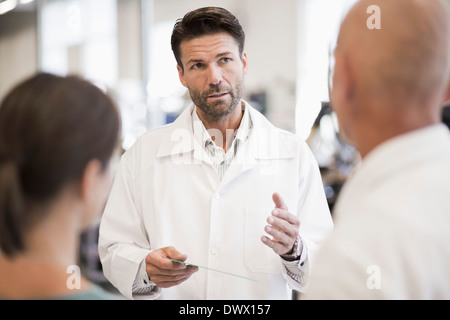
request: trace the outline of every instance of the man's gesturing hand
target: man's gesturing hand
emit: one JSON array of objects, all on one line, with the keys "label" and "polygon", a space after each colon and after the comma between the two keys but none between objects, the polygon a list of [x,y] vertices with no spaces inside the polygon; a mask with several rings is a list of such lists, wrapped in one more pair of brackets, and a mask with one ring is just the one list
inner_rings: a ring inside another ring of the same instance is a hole
[{"label": "man's gesturing hand", "polygon": [[169,288],[180,284],[185,281],[194,273],[198,271],[198,267],[187,265],[169,260],[169,258],[176,260],[183,261],[187,260],[187,255],[181,253],[173,247],[166,247],[164,248],[155,250],[146,257],[146,271],[151,281],[161,288]]},{"label": "man's gesturing hand", "polygon": [[269,247],[273,249],[275,253],[281,255],[289,253],[292,251],[294,244],[299,234],[300,221],[298,217],[289,212],[287,207],[284,201],[279,194],[275,193],[273,195],[273,200],[275,204],[275,208],[272,212],[272,215],[266,221],[270,224],[265,227],[265,231],[273,238],[271,239],[266,236],[262,236],[261,240]]}]

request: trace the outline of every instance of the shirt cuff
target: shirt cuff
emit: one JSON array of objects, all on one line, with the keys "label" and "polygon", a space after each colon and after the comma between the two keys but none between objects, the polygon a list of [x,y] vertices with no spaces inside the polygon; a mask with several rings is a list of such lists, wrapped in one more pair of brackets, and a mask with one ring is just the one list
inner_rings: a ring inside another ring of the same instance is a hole
[{"label": "shirt cuff", "polygon": [[300,263],[302,267],[306,258],[306,254],[303,254],[303,242],[302,237],[298,236],[293,248],[292,253],[281,255],[280,256],[284,262],[296,262],[301,261]]},{"label": "shirt cuff", "polygon": [[151,292],[156,286],[157,285],[150,280],[146,271],[146,265],[145,258],[141,263],[138,270],[136,277],[132,286],[132,292],[138,294],[147,294]]},{"label": "shirt cuff", "polygon": [[[290,255],[284,255],[280,256],[283,267],[283,273],[290,287],[295,290],[300,291],[304,289],[308,272],[308,265],[307,261],[308,259],[307,248],[303,245],[303,241],[299,236],[299,240],[297,246]],[[288,260],[284,259],[288,257]]]}]

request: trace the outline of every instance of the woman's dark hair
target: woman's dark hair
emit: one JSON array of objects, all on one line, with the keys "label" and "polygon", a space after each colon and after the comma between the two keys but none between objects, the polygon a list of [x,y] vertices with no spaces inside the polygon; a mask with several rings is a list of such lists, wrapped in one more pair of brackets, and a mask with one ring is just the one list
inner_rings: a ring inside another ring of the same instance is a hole
[{"label": "woman's dark hair", "polygon": [[0,248],[3,254],[12,256],[25,250],[24,237],[27,230],[44,217],[40,216],[31,216],[35,208],[44,206],[56,197],[61,189],[71,183],[79,182],[86,166],[92,159],[98,159],[105,170],[117,145],[120,131],[120,117],[116,106],[112,100],[98,88],[89,82],[75,76],[61,77],[45,73],[40,73],[21,83],[8,94],[0,106]]},{"label": "woman's dark hair", "polygon": [[245,42],[245,34],[238,20],[235,16],[225,9],[217,7],[205,7],[187,13],[183,18],[176,21],[171,38],[171,46],[177,62],[180,67],[183,68],[180,46],[182,41],[189,40],[203,36],[225,32],[230,34],[237,42],[239,49],[240,56],[242,56]]}]

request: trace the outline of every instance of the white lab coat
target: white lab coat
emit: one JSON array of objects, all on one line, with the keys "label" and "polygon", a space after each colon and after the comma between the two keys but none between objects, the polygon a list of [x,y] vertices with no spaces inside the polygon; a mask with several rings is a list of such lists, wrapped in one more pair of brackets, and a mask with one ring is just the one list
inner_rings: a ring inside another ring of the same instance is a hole
[{"label": "white lab coat", "polygon": [[450,299],[450,133],[447,127],[442,124],[410,132],[385,142],[369,153],[358,169],[345,185],[340,195],[334,211],[335,229],[332,235],[324,243],[315,260],[307,294],[301,298],[310,299]]},{"label": "white lab coat", "polygon": [[[132,298],[132,285],[141,263],[150,251],[171,245],[188,256],[188,262],[236,274],[257,280],[256,282],[212,271],[201,269],[185,282],[175,287],[158,291],[160,299],[290,299],[286,284],[289,278],[279,256],[261,242],[266,221],[274,207],[271,194],[278,192],[285,200],[290,212],[297,214],[301,221],[300,232],[308,259],[302,268],[308,272],[310,262],[320,243],[332,229],[332,222],[317,164],[306,143],[294,135],[274,127],[258,112],[247,104],[253,124],[253,129],[247,141],[241,146],[221,182],[202,146],[193,137],[192,122],[193,105],[186,109],[174,123],[147,132],[123,155],[101,223],[99,243],[99,252],[105,276],[128,298]],[[288,282],[298,290],[303,290],[303,285]]]}]

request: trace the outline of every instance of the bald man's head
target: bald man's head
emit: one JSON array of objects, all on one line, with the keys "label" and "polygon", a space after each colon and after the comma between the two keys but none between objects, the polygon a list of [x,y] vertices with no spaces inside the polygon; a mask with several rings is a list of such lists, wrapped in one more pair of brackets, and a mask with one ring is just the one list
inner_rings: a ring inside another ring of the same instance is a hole
[{"label": "bald man's head", "polygon": [[[338,47],[347,55],[359,81],[367,83],[367,93],[378,95],[392,95],[397,96],[403,94],[409,98],[413,96],[423,99],[430,95],[430,91],[434,92],[447,81],[450,73],[450,26],[447,12],[441,3],[436,0],[362,0],[355,5],[344,20],[338,42]],[[368,29],[367,24],[368,15],[367,8],[372,5],[376,5],[380,8],[381,16],[381,29]]]},{"label": "bald man's head", "polygon": [[[406,112],[414,112],[428,110],[438,116],[439,108],[448,87],[450,72],[450,19],[446,8],[437,0],[361,0],[351,9],[342,23],[335,52],[336,66],[333,90],[339,91],[345,88],[345,92],[332,92],[337,104],[355,104],[350,116],[342,114],[350,126],[365,113],[364,107],[378,103],[377,107],[366,114],[373,122],[384,117],[387,121],[394,111],[405,114],[401,104],[408,108]],[[375,4],[380,10],[380,29],[370,29],[367,22],[373,13],[367,9]],[[338,114],[344,107],[336,106]]]}]

